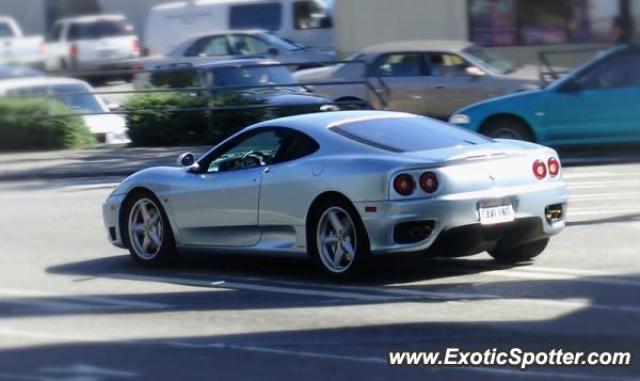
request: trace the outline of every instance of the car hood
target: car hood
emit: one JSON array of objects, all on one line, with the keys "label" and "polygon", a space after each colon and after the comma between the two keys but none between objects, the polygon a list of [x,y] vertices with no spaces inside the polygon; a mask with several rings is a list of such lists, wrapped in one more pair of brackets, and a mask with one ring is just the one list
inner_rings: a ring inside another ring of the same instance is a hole
[{"label": "car hood", "polygon": [[525,90],[518,92],[492,98],[475,103],[465,107],[455,112],[457,114],[464,114],[476,111],[488,111],[516,109],[520,105],[524,105],[528,104],[531,105],[538,101],[540,96],[547,90],[544,89],[537,89],[533,90]]},{"label": "car hood", "polygon": [[335,68],[334,64],[333,66],[329,66],[300,70],[293,73],[294,78],[301,82],[305,82],[326,80],[330,79],[333,75]]},{"label": "car hood", "polygon": [[539,68],[535,65],[528,64],[519,66],[513,71],[509,73],[504,75],[505,77],[513,79],[519,79],[523,80],[536,81],[534,82],[540,81]]},{"label": "car hood", "polygon": [[328,98],[315,95],[290,91],[265,91],[263,92],[258,92],[245,94],[245,97],[257,100],[268,105],[279,106],[322,104],[328,104],[332,103]]}]

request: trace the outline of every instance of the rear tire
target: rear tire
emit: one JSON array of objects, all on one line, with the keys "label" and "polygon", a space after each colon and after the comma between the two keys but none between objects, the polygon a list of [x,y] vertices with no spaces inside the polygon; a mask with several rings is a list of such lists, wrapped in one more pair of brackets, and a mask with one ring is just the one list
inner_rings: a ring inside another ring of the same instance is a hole
[{"label": "rear tire", "polygon": [[482,133],[492,138],[520,140],[534,142],[535,138],[527,125],[520,120],[513,118],[501,117],[486,122],[482,129]]},{"label": "rear tire", "polygon": [[528,261],[538,256],[544,251],[548,244],[549,238],[544,239],[528,243],[509,250],[493,250],[488,252],[496,261],[504,263],[515,263]]},{"label": "rear tire", "polygon": [[120,226],[124,242],[134,260],[145,267],[161,267],[175,263],[179,259],[172,230],[165,212],[162,207],[160,202],[151,192],[143,191],[134,194],[124,202]]},{"label": "rear tire", "polygon": [[370,258],[369,240],[365,229],[355,208],[348,201],[337,198],[333,198],[323,202],[311,212],[307,241],[310,253],[319,269],[328,276],[336,280],[347,280],[363,273]]}]

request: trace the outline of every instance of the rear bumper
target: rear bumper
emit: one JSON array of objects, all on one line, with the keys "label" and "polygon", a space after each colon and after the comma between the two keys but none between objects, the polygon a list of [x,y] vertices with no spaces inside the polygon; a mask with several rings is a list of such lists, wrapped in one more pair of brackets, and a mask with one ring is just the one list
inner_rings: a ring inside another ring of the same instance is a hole
[{"label": "rear bumper", "polygon": [[[545,207],[562,203],[566,216],[567,191],[563,181],[554,181],[549,183],[507,188],[495,188],[474,192],[444,195],[432,198],[415,199],[403,201],[365,202],[355,204],[369,236],[372,254],[383,254],[417,252],[431,252],[442,255],[457,256],[469,255],[491,249],[498,245],[517,246],[524,243],[546,238],[560,232],[565,226],[564,220],[549,222],[545,215]],[[510,198],[517,216],[514,222],[491,225],[480,225],[478,211],[478,202]],[[428,238],[412,243],[398,243],[394,237],[394,230],[399,223],[415,221],[432,221],[432,231]]]}]

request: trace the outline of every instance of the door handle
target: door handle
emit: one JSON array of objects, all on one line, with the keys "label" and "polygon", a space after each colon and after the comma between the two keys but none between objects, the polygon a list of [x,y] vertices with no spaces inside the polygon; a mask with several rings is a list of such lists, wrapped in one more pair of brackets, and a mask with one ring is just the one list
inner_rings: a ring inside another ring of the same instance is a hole
[{"label": "door handle", "polygon": [[269,167],[265,167],[263,171],[264,174],[270,173],[270,169]]}]

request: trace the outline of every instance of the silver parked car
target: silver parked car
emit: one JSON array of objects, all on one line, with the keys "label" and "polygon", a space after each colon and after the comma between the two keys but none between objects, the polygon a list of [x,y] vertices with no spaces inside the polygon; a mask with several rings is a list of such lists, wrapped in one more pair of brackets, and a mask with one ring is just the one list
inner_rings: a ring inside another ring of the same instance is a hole
[{"label": "silver parked car", "polygon": [[295,77],[302,83],[348,80],[367,78],[377,91],[386,101],[386,106],[363,85],[346,85],[318,86],[317,91],[339,102],[348,102],[354,105],[366,105],[373,108],[409,112],[444,119],[457,109],[480,100],[521,90],[537,88],[541,85],[536,65],[521,66],[487,51],[469,42],[461,41],[444,41],[425,40],[386,43],[369,47],[348,59],[354,62],[313,69],[302,70],[295,73]]},{"label": "silver parked car", "polygon": [[335,51],[321,49],[309,48],[301,44],[281,38],[271,32],[256,30],[234,31],[219,32],[193,36],[180,43],[177,47],[165,55],[146,57],[136,61],[138,66],[142,65],[145,69],[154,69],[158,65],[165,65],[169,63],[192,64],[206,63],[217,60],[225,60],[251,57],[252,58],[272,59],[282,63],[303,63],[297,68],[317,66],[319,62],[330,62],[336,59]]},{"label": "silver parked car", "polygon": [[144,265],[160,265],[173,261],[179,251],[194,249],[310,255],[327,274],[337,277],[347,277],[360,270],[370,256],[412,252],[448,256],[463,256],[487,251],[498,260],[515,262],[531,259],[544,250],[550,237],[563,229],[567,195],[556,151],[527,142],[493,140],[436,120],[410,114],[374,111],[347,111],[300,115],[263,122],[247,128],[212,149],[197,161],[188,153],[178,158],[183,168],[160,167],[144,170],[127,178],[116,188],[103,205],[104,220],[110,241],[117,246],[128,248],[134,259]]}]

